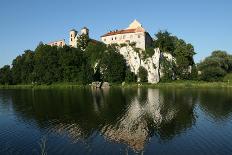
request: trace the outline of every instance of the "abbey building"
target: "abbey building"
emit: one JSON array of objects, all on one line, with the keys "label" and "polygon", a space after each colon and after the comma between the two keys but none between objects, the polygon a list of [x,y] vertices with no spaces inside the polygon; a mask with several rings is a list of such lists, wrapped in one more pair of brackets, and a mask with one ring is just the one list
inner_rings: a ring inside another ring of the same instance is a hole
[{"label": "abbey building", "polygon": [[[136,47],[141,49],[144,50],[152,44],[152,38],[150,35],[142,26],[137,20],[134,20],[129,26],[128,28],[120,30],[111,31],[101,36],[101,41],[106,44],[128,44],[135,43],[135,45]],[[74,29],[70,30],[69,35],[69,46],[76,48],[77,48],[77,41],[81,34],[82,35],[88,35],[89,37],[89,29],[86,27],[85,27],[80,30],[80,33]],[[48,43],[48,45],[62,47],[67,44],[63,38],[62,40],[60,40]],[[92,40],[95,41],[97,40]]]},{"label": "abbey building", "polygon": [[129,26],[127,29],[111,31],[101,36],[101,41],[105,43],[106,44],[125,44],[135,43],[137,48],[144,50],[152,44],[152,39],[148,32],[147,32],[137,20],[134,20]]}]

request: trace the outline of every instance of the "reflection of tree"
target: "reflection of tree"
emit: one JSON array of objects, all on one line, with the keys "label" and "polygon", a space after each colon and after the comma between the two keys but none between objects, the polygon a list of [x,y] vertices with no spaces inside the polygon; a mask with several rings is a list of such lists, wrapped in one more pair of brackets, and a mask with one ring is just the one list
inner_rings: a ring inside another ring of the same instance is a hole
[{"label": "reflection of tree", "polygon": [[13,91],[12,96],[13,108],[16,114],[24,120],[34,119],[37,123],[38,127],[49,129],[58,133],[71,136],[73,140],[84,140],[92,135],[96,131],[100,133],[109,140],[119,142],[125,143],[135,150],[142,151],[146,143],[149,138],[157,134],[162,139],[167,140],[180,133],[187,128],[191,127],[195,120],[193,110],[196,99],[194,91],[176,90],[141,89],[107,89],[103,90],[95,89],[74,89],[72,90],[69,89],[65,90],[29,90]]},{"label": "reflection of tree", "polygon": [[202,107],[203,111],[205,111],[207,114],[208,115],[217,120],[222,120],[227,118],[231,115],[232,109],[232,91],[231,89],[227,89],[221,90],[223,89],[218,90],[214,89],[208,90],[201,90],[199,93],[200,106]]}]

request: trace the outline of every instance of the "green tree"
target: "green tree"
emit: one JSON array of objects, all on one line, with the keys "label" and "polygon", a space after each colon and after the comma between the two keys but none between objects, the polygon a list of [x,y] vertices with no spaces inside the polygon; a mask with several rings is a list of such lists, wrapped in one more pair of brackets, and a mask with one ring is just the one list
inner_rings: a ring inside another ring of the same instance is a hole
[{"label": "green tree", "polygon": [[22,60],[22,56],[18,56],[13,60],[12,65],[12,70],[11,68],[12,72],[12,83],[14,84],[18,84],[22,83],[21,73],[22,71],[22,65],[23,61]]},{"label": "green tree", "polygon": [[147,82],[148,80],[147,76],[148,78],[148,73],[146,69],[143,67],[141,66],[139,67],[138,76],[140,80],[140,82]]},{"label": "green tree", "polygon": [[104,43],[96,42],[89,42],[88,46],[86,47],[85,54],[88,58],[92,66],[92,67],[96,67],[95,65],[100,62],[101,58],[102,58],[104,53],[107,49],[106,45]]},{"label": "green tree", "polygon": [[170,35],[172,34],[167,31],[160,31],[155,35],[156,37],[156,38],[154,42],[154,46],[159,48],[162,52],[167,52],[173,54],[175,46],[174,41],[174,37]]},{"label": "green tree", "polygon": [[82,73],[81,74],[82,69],[82,66],[84,61],[83,52],[76,48],[72,48],[67,46],[63,46],[65,47],[59,49],[59,64],[61,73],[62,81],[69,82],[81,82],[82,77],[81,79]]},{"label": "green tree", "polygon": [[12,77],[11,70],[9,65],[6,65],[0,69],[0,84],[12,84]]},{"label": "green tree", "polygon": [[125,77],[126,66],[126,62],[123,56],[117,52],[117,50],[113,47],[108,47],[106,52],[104,53],[100,63],[100,67],[103,73],[103,80],[110,82],[120,82],[124,81]]},{"label": "green tree", "polygon": [[135,73],[131,72],[130,68],[127,68],[126,71],[125,82],[129,82],[127,83],[133,82],[137,82],[137,75],[136,77]]},{"label": "green tree", "polygon": [[54,82],[56,82],[60,80],[60,74],[61,76],[59,61],[58,48],[55,46],[43,45],[39,45],[35,50],[34,61],[35,65],[34,66],[34,73],[33,71],[34,78],[33,78],[35,82],[40,83],[50,84]]},{"label": "green tree", "polygon": [[201,77],[202,80],[211,82],[216,81],[222,81],[223,79],[223,78],[226,74],[225,70],[221,69],[223,68],[217,67],[210,67],[208,68],[207,68],[202,72]]},{"label": "green tree", "polygon": [[[194,47],[190,44],[188,44],[183,40],[175,36],[172,36],[169,32],[165,31],[159,31],[156,35],[156,39],[154,42],[155,47],[158,47],[162,53],[169,53],[174,57],[172,61],[171,59],[171,64],[169,64],[173,66],[169,66],[169,65],[167,61],[168,60],[162,59],[164,61],[162,65],[164,66],[163,69],[164,76],[163,79],[168,80],[172,80],[173,78],[173,74],[174,74],[177,79],[190,79],[191,77],[191,69],[194,64],[195,64],[194,61],[193,57],[196,53],[195,54]],[[171,73],[171,71],[174,71],[174,73]],[[169,69],[172,68],[171,70]],[[167,74],[169,75],[164,75]]]},{"label": "green tree", "polygon": [[84,34],[83,34],[79,36],[77,40],[77,47],[82,50],[84,51],[88,45],[88,44],[90,40],[88,35]]},{"label": "green tree", "polygon": [[227,53],[228,52],[217,50],[219,51],[213,51],[211,55],[210,56],[205,58],[205,60],[198,64],[198,70],[201,72],[200,79],[207,81],[217,81],[222,80],[222,79],[226,74],[231,72],[232,60],[232,56]]}]

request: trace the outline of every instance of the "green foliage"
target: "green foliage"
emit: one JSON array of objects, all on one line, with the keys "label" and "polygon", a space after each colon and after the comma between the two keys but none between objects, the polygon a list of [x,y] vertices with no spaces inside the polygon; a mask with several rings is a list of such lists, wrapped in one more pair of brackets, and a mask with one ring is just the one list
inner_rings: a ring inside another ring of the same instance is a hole
[{"label": "green foliage", "polygon": [[149,47],[151,48],[146,48],[145,52],[146,56],[146,59],[148,57],[152,57],[154,55],[155,51],[153,47]]},{"label": "green foliage", "polygon": [[120,82],[124,81],[125,77],[126,66],[126,62],[123,56],[117,52],[117,50],[113,47],[109,47],[107,51],[104,53],[100,63],[100,67],[103,73],[103,80],[110,82]]},{"label": "green foliage", "polygon": [[86,56],[89,58],[90,62],[90,63],[94,68],[95,66],[95,64],[99,62],[102,57],[104,53],[107,49],[106,45],[102,43],[98,42],[94,43],[96,42],[90,42],[87,47],[85,51]]},{"label": "green foliage", "polygon": [[232,72],[232,55],[227,54],[225,51],[216,51],[212,52],[211,56],[208,57],[198,65],[198,70],[200,70],[202,74],[201,74],[200,78],[203,80],[208,81],[217,81],[222,80],[224,76],[228,73]]},{"label": "green foliage", "polygon": [[140,82],[147,82],[148,80],[147,76],[148,78],[148,73],[146,69],[143,67],[141,66],[139,67],[138,76],[140,80]]},{"label": "green foliage", "polygon": [[184,41],[180,39],[176,39],[175,41],[175,45],[174,56],[176,60],[176,70],[177,72],[175,73],[177,78],[182,79],[190,79],[191,75],[190,77],[191,71],[189,69],[191,68],[189,67],[194,65],[194,64],[193,56],[195,55],[194,49],[192,45],[190,44],[186,44],[185,41]]},{"label": "green foliage", "polygon": [[[175,36],[171,36],[171,35],[169,32],[165,31],[160,31],[156,34],[156,38],[157,38],[154,42],[154,46],[160,48],[161,52],[168,53],[170,53],[174,58],[172,61],[173,65],[171,68],[174,68],[171,70],[175,72],[173,73],[177,79],[191,79],[191,73],[190,66],[192,66],[195,64],[193,58],[194,55],[196,54],[192,45],[191,44],[187,44],[184,40],[180,39]],[[165,61],[163,65],[163,73],[169,75],[164,75],[163,79],[168,80],[172,80],[172,79],[170,75],[170,66],[168,67],[166,60],[163,61]]]},{"label": "green foliage", "polygon": [[171,34],[169,32],[165,31],[160,31],[154,36],[156,36],[156,40],[154,42],[154,46],[159,48],[162,52],[167,52],[171,54],[173,54],[175,46],[174,43],[173,38],[175,37],[171,36]]},{"label": "green foliage", "polygon": [[34,69],[34,52],[29,50],[26,50],[22,56],[19,56],[14,59],[12,65],[12,71],[13,83],[28,83],[33,80],[33,75],[32,73]]},{"label": "green foliage", "polygon": [[0,84],[12,84],[12,77],[11,70],[9,65],[6,65],[0,69]]},{"label": "green foliage", "polygon": [[88,35],[84,34],[83,34],[79,36],[77,40],[77,47],[82,50],[84,51],[87,47],[90,40]]},{"label": "green foliage", "polygon": [[[193,58],[194,55],[196,54],[192,45],[191,44],[187,44],[184,40],[180,39],[175,36],[171,36],[171,35],[169,32],[165,31],[159,31],[156,35],[156,39],[154,42],[154,46],[160,48],[161,53],[162,52],[169,53],[174,57],[174,60],[171,60],[176,62],[174,63],[173,64],[173,70],[176,78],[179,79],[191,79],[191,73],[190,66],[192,66],[195,64]],[[169,80],[167,79],[172,80],[169,78],[171,78],[169,70],[170,66],[166,68],[168,69],[163,72],[168,74],[170,75],[164,75],[164,79]]]},{"label": "green foliage", "polygon": [[167,57],[162,56],[161,63],[160,65],[162,74],[161,79],[162,82],[165,82],[173,80],[174,76],[174,69],[173,71],[174,64],[166,58]]},{"label": "green foliage", "polygon": [[58,82],[59,81],[61,77],[61,73],[59,61],[59,57],[58,48],[54,46],[55,47],[52,47],[48,45],[39,45],[35,50],[34,61],[33,82],[39,83],[43,83],[50,84],[54,82]]},{"label": "green foliage", "polygon": [[137,75],[136,77],[135,73],[131,72],[131,71],[128,67],[126,70],[125,82],[129,83],[132,82],[137,82]]},{"label": "green foliage", "polygon": [[225,70],[221,69],[223,68],[217,67],[209,67],[205,69],[203,73],[202,71],[201,78],[202,80],[211,82],[216,81],[222,81],[223,78],[226,74]]},{"label": "green foliage", "polygon": [[232,73],[228,74],[223,78],[224,83],[225,82],[227,82],[232,83]]}]

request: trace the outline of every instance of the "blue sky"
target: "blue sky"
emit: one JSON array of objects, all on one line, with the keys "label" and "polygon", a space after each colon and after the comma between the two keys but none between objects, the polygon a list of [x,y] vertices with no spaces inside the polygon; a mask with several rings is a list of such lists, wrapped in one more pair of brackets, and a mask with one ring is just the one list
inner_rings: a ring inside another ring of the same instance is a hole
[{"label": "blue sky", "polygon": [[78,30],[86,25],[90,30],[90,36],[95,39],[99,39],[101,35],[110,30],[125,28],[135,19],[139,20],[147,31],[153,36],[159,30],[166,30],[190,43],[194,45],[196,53],[195,60],[197,62],[210,54],[214,50],[218,49],[225,50],[232,54],[232,0],[144,0],[116,0],[112,1],[108,0],[34,0],[1,0],[0,7],[0,67],[6,64],[11,64],[12,60],[18,55],[22,54],[24,50],[29,49],[34,50],[40,41],[47,42],[59,39],[66,39],[68,42],[68,34],[70,29],[74,28]]}]

